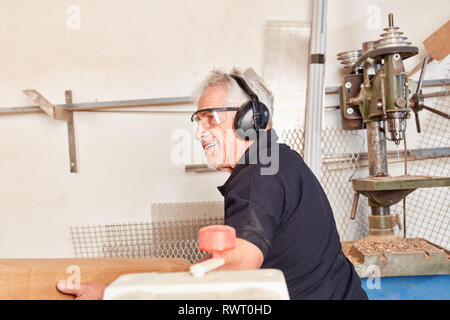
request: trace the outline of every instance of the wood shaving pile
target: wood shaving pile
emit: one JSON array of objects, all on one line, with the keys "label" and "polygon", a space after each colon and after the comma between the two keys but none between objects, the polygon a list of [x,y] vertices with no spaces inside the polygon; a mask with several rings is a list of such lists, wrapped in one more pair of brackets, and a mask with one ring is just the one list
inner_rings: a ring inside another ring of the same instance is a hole
[{"label": "wood shaving pile", "polygon": [[346,242],[342,243],[342,249],[347,258],[354,264],[358,264],[363,263],[362,256],[375,255],[379,255],[384,256],[385,254],[402,253],[421,253],[428,255],[432,252],[440,252],[444,250],[436,246],[435,246],[423,239],[417,238],[406,239],[394,236],[368,236],[357,241],[351,242]]},{"label": "wood shaving pile", "polygon": [[369,236],[353,243],[353,246],[360,252],[365,255],[383,254],[396,253],[410,253],[433,252],[438,252],[442,250],[436,247],[422,239],[415,238],[411,239],[406,239],[393,236],[385,237],[379,237]]}]

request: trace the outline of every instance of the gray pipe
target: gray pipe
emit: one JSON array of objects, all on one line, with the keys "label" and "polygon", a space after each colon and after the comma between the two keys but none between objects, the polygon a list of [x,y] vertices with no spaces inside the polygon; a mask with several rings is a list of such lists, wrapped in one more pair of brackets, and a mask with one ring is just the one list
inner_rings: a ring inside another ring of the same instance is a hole
[{"label": "gray pipe", "polygon": [[306,163],[318,179],[321,180],[321,152],[322,125],[323,109],[325,59],[326,37],[326,32],[327,0],[313,0],[313,14],[310,44],[310,59],[307,88],[307,97],[305,121],[305,146],[304,159]]}]

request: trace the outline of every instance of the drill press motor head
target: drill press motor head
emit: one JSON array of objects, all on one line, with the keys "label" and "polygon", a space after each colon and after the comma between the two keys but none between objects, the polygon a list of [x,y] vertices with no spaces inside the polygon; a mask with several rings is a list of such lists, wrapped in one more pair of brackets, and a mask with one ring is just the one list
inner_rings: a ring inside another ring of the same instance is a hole
[{"label": "drill press motor head", "polygon": [[343,129],[352,130],[365,128],[366,123],[374,121],[385,121],[390,140],[398,144],[404,139],[404,133],[406,129],[406,121],[410,116],[408,80],[402,61],[418,53],[418,48],[410,45],[411,44],[397,26],[394,26],[393,15],[389,13],[389,25],[380,36],[380,39],[363,43],[362,50],[351,51],[338,54],[338,59],[342,61],[348,73],[344,76],[344,84],[341,88],[340,93],[341,114]]}]

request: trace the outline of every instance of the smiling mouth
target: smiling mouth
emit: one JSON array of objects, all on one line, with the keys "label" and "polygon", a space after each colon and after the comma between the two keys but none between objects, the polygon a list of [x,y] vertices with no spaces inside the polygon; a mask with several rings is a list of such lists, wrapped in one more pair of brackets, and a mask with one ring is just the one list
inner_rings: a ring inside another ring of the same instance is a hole
[{"label": "smiling mouth", "polygon": [[217,145],[215,143],[211,143],[209,144],[204,145],[204,149],[205,151]]}]

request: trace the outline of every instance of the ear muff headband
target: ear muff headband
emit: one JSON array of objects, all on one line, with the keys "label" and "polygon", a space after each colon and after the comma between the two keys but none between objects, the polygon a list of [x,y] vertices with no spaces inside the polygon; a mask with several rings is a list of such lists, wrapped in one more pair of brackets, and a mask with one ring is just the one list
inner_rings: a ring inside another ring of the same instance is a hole
[{"label": "ear muff headband", "polygon": [[[247,84],[243,78],[234,74],[229,75],[234,79],[243,91],[249,96],[250,100],[242,105],[236,114],[233,126],[237,135],[245,140],[257,138],[260,130],[264,130],[267,126],[270,115],[268,108],[261,102],[259,100],[257,96]],[[248,134],[252,128],[256,137],[249,137]]]}]

